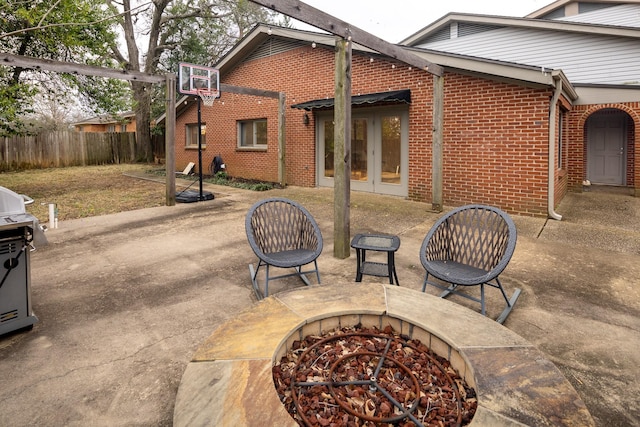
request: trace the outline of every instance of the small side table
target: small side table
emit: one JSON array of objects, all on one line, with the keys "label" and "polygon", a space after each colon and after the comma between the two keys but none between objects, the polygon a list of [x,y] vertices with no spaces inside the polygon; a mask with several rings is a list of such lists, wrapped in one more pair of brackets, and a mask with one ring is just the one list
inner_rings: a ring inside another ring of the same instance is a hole
[{"label": "small side table", "polygon": [[[357,260],[357,265],[356,282],[361,282],[363,274],[368,275],[382,277],[389,277],[389,284],[395,284],[399,286],[397,275],[395,268],[395,261],[394,256],[400,245],[400,240],[398,236],[365,234],[358,234],[352,238],[350,246],[356,250]],[[366,251],[387,252],[387,263],[371,262],[366,261]]]}]

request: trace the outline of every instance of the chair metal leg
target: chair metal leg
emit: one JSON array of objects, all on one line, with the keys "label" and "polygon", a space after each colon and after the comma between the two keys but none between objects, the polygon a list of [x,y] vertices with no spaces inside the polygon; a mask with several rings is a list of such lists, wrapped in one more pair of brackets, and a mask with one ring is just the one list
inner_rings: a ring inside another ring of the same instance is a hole
[{"label": "chair metal leg", "polygon": [[439,296],[441,298],[445,298],[451,294],[456,293],[455,289],[456,289],[458,285],[454,284],[450,284],[449,287],[445,288],[445,287],[438,284],[428,282],[428,278],[429,276],[428,272],[427,272],[424,279],[422,288],[422,292],[426,292],[426,286],[429,284],[439,289],[444,290]]},{"label": "chair metal leg", "polygon": [[502,294],[502,295],[506,302],[509,307],[510,304],[509,299],[506,294],[498,278],[496,278],[497,287],[499,288]]},{"label": "chair metal leg", "polygon": [[503,311],[500,315],[496,320],[498,323],[503,324],[507,317],[510,313],[518,299],[521,292],[521,288],[516,288],[510,300],[507,301],[507,305]]},{"label": "chair metal leg", "polygon": [[266,264],[266,275],[265,288],[265,292],[264,296],[267,297],[268,297],[269,293],[268,294],[269,276],[269,264]]},{"label": "chair metal leg", "polygon": [[262,265],[260,261],[259,260],[257,268],[254,271],[254,268],[253,263],[249,264],[249,269],[251,277],[252,283],[253,288],[255,293],[258,300],[260,300],[264,298],[264,296],[260,290],[257,278],[260,266]]},{"label": "chair metal leg", "polygon": [[507,295],[498,278],[496,278],[497,287],[499,288],[506,302],[506,306],[502,312],[496,320],[498,323],[503,324],[507,317],[509,315],[521,293],[521,288],[516,288],[510,300]]},{"label": "chair metal leg", "polygon": [[454,284],[451,284],[448,288],[443,291],[439,296],[441,298],[445,298],[452,294],[456,293],[456,288],[457,290],[458,285]]},{"label": "chair metal leg", "polygon": [[515,289],[514,294],[509,299],[504,289],[497,278],[495,280],[496,283],[488,283],[480,284],[480,299],[462,292],[457,292],[458,285],[454,284],[451,284],[446,288],[432,282],[428,282],[429,273],[426,273],[422,288],[422,292],[425,292],[427,284],[429,284],[442,290],[445,290],[438,296],[441,298],[445,298],[452,294],[456,294],[481,304],[481,314],[486,316],[485,291],[485,284],[499,289],[503,296],[506,302],[506,306],[496,320],[497,323],[503,324],[518,299],[521,292],[519,288]]},{"label": "chair metal leg", "polygon": [[299,267],[294,267],[300,278],[307,286],[311,286],[311,284],[307,277],[306,277],[305,273],[302,272],[302,266],[297,266]]},{"label": "chair metal leg", "polygon": [[319,284],[321,283],[320,279],[319,268],[318,270],[317,260],[314,260],[314,263],[316,275],[318,283]]}]

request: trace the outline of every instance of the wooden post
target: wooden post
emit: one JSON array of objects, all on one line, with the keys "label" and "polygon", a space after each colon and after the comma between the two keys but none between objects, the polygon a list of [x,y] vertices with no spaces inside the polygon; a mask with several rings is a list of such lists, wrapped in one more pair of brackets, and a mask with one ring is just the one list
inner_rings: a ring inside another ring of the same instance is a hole
[{"label": "wooden post", "polygon": [[175,74],[166,74],[166,112],[165,135],[165,156],[166,190],[166,206],[174,206],[176,202],[175,183],[175,139],[176,117],[176,78]]},{"label": "wooden post", "polygon": [[338,37],[336,41],[335,53],[335,96],[334,125],[334,257],[344,259],[350,256],[350,187],[351,163],[351,41]]},{"label": "wooden post", "polygon": [[442,212],[443,208],[443,119],[444,109],[443,105],[444,95],[444,78],[433,74],[433,123],[432,146],[432,210],[436,212]]},{"label": "wooden post", "polygon": [[285,106],[286,97],[284,93],[280,91],[279,96],[278,123],[278,174],[279,184],[284,188],[286,185],[286,139]]}]

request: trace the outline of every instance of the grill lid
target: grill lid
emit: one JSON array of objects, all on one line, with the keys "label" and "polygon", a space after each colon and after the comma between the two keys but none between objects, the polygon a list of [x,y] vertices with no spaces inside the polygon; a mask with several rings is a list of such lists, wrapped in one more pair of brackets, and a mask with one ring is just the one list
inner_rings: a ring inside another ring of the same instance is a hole
[{"label": "grill lid", "polygon": [[32,240],[34,245],[42,246],[48,244],[44,231],[40,225],[38,219],[34,216],[26,212],[25,204],[33,203],[33,199],[26,196],[18,194],[4,187],[0,187],[0,235],[6,232],[22,227],[28,227],[32,236]]},{"label": "grill lid", "polygon": [[22,195],[20,195],[4,187],[0,187],[0,215],[7,216],[21,214],[26,214],[25,201]]}]

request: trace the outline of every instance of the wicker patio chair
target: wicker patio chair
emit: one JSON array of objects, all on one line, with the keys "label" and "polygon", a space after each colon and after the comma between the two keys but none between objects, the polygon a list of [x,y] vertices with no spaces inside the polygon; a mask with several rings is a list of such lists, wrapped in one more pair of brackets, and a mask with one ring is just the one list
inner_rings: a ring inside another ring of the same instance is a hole
[{"label": "wicker patio chair", "polygon": [[[254,271],[253,263],[249,265],[254,290],[259,300],[269,295],[269,281],[291,276],[298,275],[306,285],[311,285],[305,274],[315,273],[318,283],[320,283],[320,276],[317,263],[317,259],[322,251],[323,241],[319,227],[310,213],[303,207],[294,201],[283,198],[268,198],[253,205],[247,214],[245,223],[247,236],[250,246],[258,258],[258,264]],[[295,268],[294,273],[271,276],[270,267],[285,268]],[[265,266],[266,276],[264,294],[260,288],[257,278],[261,266]],[[314,263],[314,269],[303,271],[302,266]]]},{"label": "wicker patio chair", "polygon": [[[506,213],[494,207],[481,205],[468,205],[457,208],[440,218],[427,234],[421,246],[420,255],[421,262],[426,271],[422,292],[428,284],[444,291],[439,297],[445,297],[454,294],[470,299],[481,304],[481,314],[486,315],[484,286],[487,285],[499,289],[506,302],[506,306],[496,321],[503,324],[520,295],[521,289],[516,289],[510,300],[498,278],[509,262],[515,250],[517,235],[515,224]],[[480,299],[460,290],[472,286],[480,286]],[[445,283],[430,280],[430,275]]]}]

